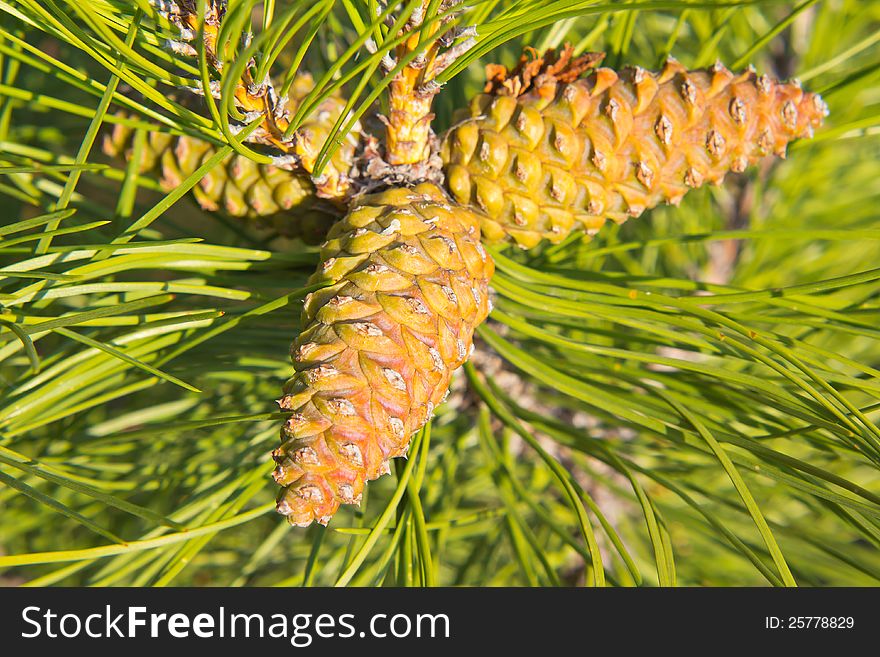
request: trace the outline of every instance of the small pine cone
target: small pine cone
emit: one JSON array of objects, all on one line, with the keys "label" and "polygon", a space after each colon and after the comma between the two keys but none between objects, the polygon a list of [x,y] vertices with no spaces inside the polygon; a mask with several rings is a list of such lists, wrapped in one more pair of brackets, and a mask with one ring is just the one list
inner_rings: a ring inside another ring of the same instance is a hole
[{"label": "small pine cone", "polygon": [[[145,142],[141,152],[141,160],[136,173],[143,175],[155,175],[161,173],[161,161],[163,153],[170,148],[174,139],[172,135],[161,132],[149,132],[146,136]],[[103,136],[102,149],[106,155],[127,161],[131,159],[134,140],[134,130],[128,126],[118,123]],[[124,113],[118,116],[129,116]]]},{"label": "small pine cone", "polygon": [[273,453],[277,466],[272,476],[281,487],[277,509],[294,525],[305,526],[316,520],[325,525],[341,504],[358,504],[366,481],[389,472],[389,459],[407,454],[411,435],[427,422],[448,391],[451,375],[469,357],[474,329],[489,313],[488,283],[495,266],[480,243],[479,214],[455,205],[437,185],[424,183],[412,189],[398,188],[362,197],[346,217],[333,226],[321,253],[322,263],[310,282],[330,281],[332,285],[307,296],[302,319],[303,331],[290,348],[296,374],[286,383],[279,407],[293,412],[281,430],[282,445]]},{"label": "small pine cone", "polygon": [[[357,135],[352,135],[336,153],[327,167],[319,193],[308,175],[269,164],[260,164],[234,152],[204,176],[192,190],[192,194],[203,209],[257,222],[261,227],[270,228],[288,237],[297,237],[310,244],[319,244],[340,213],[335,202],[343,200],[327,190],[336,190],[341,197],[347,172],[353,160]],[[216,146],[209,142],[188,136],[174,136],[160,132],[148,132],[138,173],[160,177],[164,188],[173,189],[216,153]],[[345,104],[341,97],[333,96],[323,102],[305,121],[298,132],[297,149],[309,148],[313,158],[302,165],[308,171]],[[103,150],[107,155],[127,159],[131,157],[134,131],[126,126],[117,123],[104,137]],[[292,85],[289,98],[293,110],[312,87],[312,78],[307,74],[299,74]]]},{"label": "small pine cone", "polygon": [[[308,176],[270,165],[259,164],[245,156],[236,153],[229,156],[204,176],[191,191],[200,206],[207,211],[223,213],[228,216],[255,221],[262,227],[271,228],[288,237],[298,237],[311,244],[318,244],[323,240],[329,227],[339,217],[334,208],[316,197],[314,188]],[[170,190],[177,186],[216,152],[215,145],[189,137],[180,137],[161,155],[162,185]]]},{"label": "small pine cone", "polygon": [[797,83],[780,83],[750,70],[735,75],[719,64],[704,70],[689,71],[671,59],[658,74],[637,67],[625,69],[619,74],[607,68],[596,68],[585,78],[577,79],[584,70],[594,68],[601,54],[572,59],[569,47],[556,56],[548,52],[543,58],[525,59],[511,75],[501,66],[490,67],[486,92],[474,98],[461,121],[444,136],[441,152],[450,191],[459,202],[477,207],[488,215],[482,226],[485,241],[511,240],[526,249],[545,239],[557,243],[576,229],[593,234],[609,219],[619,223],[663,202],[678,204],[687,190],[709,182],[719,185],[728,171],[740,172],[769,154],[784,156],[786,145],[795,138],[808,137],[827,114],[827,107],[818,95],[804,92]]}]

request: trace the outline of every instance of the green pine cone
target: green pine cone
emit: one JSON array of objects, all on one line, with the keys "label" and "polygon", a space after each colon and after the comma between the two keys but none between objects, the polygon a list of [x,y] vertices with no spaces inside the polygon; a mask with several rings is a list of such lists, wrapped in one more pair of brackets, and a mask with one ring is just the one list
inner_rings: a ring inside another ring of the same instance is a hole
[{"label": "green pine cone", "polygon": [[[192,190],[192,194],[203,209],[250,221],[288,237],[299,238],[310,244],[320,243],[333,223],[341,214],[337,199],[323,186],[318,193],[308,173],[291,171],[272,164],[259,164],[243,155],[234,152],[202,178]],[[148,132],[138,169],[140,174],[159,178],[166,189],[174,189],[217,152],[215,144],[189,136],[175,136],[160,132]],[[345,105],[344,99],[334,96],[321,103],[300,129],[297,150],[308,149],[317,153]],[[104,136],[103,149],[107,155],[127,160],[131,157],[135,131],[128,126],[117,124]],[[355,137],[338,150],[325,169],[322,181],[332,180],[338,188],[338,181],[344,179],[353,158]],[[300,75],[290,91],[291,104],[295,106],[312,85],[310,75]]]}]

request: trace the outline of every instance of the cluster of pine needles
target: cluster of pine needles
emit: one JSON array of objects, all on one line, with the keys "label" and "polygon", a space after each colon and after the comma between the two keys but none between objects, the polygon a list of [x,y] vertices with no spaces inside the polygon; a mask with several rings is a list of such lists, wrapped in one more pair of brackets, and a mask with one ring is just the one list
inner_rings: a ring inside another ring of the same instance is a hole
[{"label": "cluster of pine needles", "polygon": [[[679,208],[663,207],[588,241],[579,236],[537,250],[495,249],[494,312],[479,332],[478,356],[458,373],[452,395],[390,475],[371,484],[360,508],[345,507],[327,527],[291,528],[275,512],[270,453],[281,417],[272,402],[290,371],[288,352],[318,250],[200,210],[186,192],[232,149],[259,159],[234,127],[243,123],[227,92],[204,117],[171,100],[168,89],[209,82],[208,64],[181,58],[165,46],[177,34],[146,0],[0,0],[0,582],[13,585],[877,585],[880,581],[880,94],[880,3],[861,0],[600,2],[596,0],[481,0],[454,20],[477,27],[476,45],[443,73],[436,108],[439,129],[482,87],[485,63],[514,63],[522,49],[573,44],[577,53],[604,50],[607,65],[637,64],[654,70],[670,53],[689,68],[722,63],[800,80],[827,100],[831,114],[824,129],[789,149],[789,157],[689,195]],[[354,121],[385,96],[379,62],[395,43],[382,14],[396,9],[373,0],[238,1],[221,36],[242,62],[254,56],[256,80],[271,69],[283,81],[306,69],[316,80],[303,108],[344,89],[349,106],[318,162],[326,161]],[[214,141],[219,154],[169,194],[134,169],[101,156],[99,139],[113,121]],[[113,118],[120,107],[140,118]]]}]

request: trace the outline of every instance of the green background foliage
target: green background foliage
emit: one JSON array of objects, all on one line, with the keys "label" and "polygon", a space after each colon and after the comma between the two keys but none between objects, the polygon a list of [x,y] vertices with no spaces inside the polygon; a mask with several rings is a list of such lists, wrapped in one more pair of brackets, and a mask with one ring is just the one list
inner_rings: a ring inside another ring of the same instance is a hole
[{"label": "green background foliage", "polygon": [[[729,178],[724,186],[691,192],[679,208],[663,207],[587,241],[579,236],[530,252],[496,249],[495,312],[479,332],[478,355],[457,376],[450,399],[390,475],[370,484],[361,509],[345,507],[326,528],[292,529],[275,512],[270,453],[283,416],[272,403],[291,370],[287,356],[317,250],[199,210],[186,194],[203,170],[171,193],[100,153],[100,132],[114,122],[196,136],[266,160],[234,137],[240,117],[231,102],[236,66],[250,55],[284,84],[298,67],[313,72],[317,84],[293,124],[335,88],[344,88],[355,118],[381,98],[387,79],[376,71],[396,34],[376,18],[376,0],[232,1],[221,97],[202,117],[168,98],[171,86],[202,86],[211,75],[203,63],[172,54],[163,44],[175,31],[143,0],[0,0],[0,576],[5,584],[176,585],[877,585],[880,578],[880,321],[880,50],[880,3],[861,0],[718,2],[477,1],[456,21],[478,27],[477,46],[446,72],[436,108],[438,132],[480,87],[486,62],[514,63],[524,45],[606,51],[606,64],[658,67],[670,53],[689,67],[725,63],[800,80],[826,99],[832,114],[815,139],[793,144],[787,158]],[[252,28],[259,36],[245,49],[239,37]],[[136,111],[138,119],[116,119],[118,107]],[[379,46],[373,55],[363,45],[368,36]]]}]

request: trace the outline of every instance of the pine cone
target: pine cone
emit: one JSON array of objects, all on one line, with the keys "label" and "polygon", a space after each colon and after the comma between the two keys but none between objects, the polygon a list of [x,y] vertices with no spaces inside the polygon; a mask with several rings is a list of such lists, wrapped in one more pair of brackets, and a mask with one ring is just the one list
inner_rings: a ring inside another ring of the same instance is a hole
[{"label": "pine cone", "polygon": [[[244,155],[232,154],[202,178],[192,190],[193,195],[201,207],[208,211],[219,211],[229,216],[258,221],[262,227],[271,227],[287,237],[300,237],[307,243],[316,244],[322,241],[333,222],[339,219],[335,209],[317,198],[314,187],[307,175],[296,173],[271,165],[258,164]],[[177,186],[216,152],[214,144],[188,137],[178,137],[172,148],[166,148],[161,157],[162,185],[170,190]]]},{"label": "pine cone", "polygon": [[[191,191],[203,210],[222,212],[229,216],[258,221],[262,227],[271,228],[288,237],[298,237],[311,244],[321,243],[339,213],[335,205],[320,199],[308,175],[271,165],[259,164],[242,155],[232,153],[203,178]],[[217,152],[215,144],[187,136],[176,137],[162,132],[149,132],[142,154],[139,174],[160,176],[163,187],[172,190]],[[321,103],[298,130],[295,150],[303,159],[303,166],[311,172],[317,154],[345,105],[344,98],[332,96]],[[322,189],[339,190],[341,181],[353,161],[357,136],[353,134],[335,154],[324,171]],[[133,129],[117,123],[111,132],[104,136],[103,149],[107,155],[130,159],[134,133]],[[291,105],[296,106],[310,89],[312,82],[310,75],[300,74],[292,86],[290,93]],[[333,197],[325,191],[320,197]]]},{"label": "pine cone", "polygon": [[[147,132],[145,142],[141,155],[141,160],[137,172],[142,175],[160,175],[162,155],[167,150],[174,147],[175,137],[167,133],[159,132]],[[134,137],[134,131],[130,127],[117,123],[112,129],[104,134],[102,149],[106,155],[128,161],[131,157]],[[115,116],[123,118],[136,118],[131,114],[120,112]]]},{"label": "pine cone", "polygon": [[412,189],[398,188],[362,197],[343,220],[333,226],[321,253],[322,263],[310,282],[330,281],[332,285],[308,296],[302,318],[303,331],[290,349],[296,373],[286,384],[279,406],[293,412],[281,431],[282,444],[273,454],[277,466],[272,476],[283,488],[278,498],[278,509],[292,524],[304,526],[315,520],[325,525],[341,504],[359,503],[365,483],[389,471],[388,460],[406,454],[411,435],[423,426],[447,393],[452,372],[466,361],[472,348],[473,330],[489,313],[488,282],[495,267],[480,243],[479,214],[455,205],[439,187],[426,182]]},{"label": "pine cone", "polygon": [[[527,249],[545,239],[558,243],[576,229],[593,234],[609,219],[619,223],[663,202],[678,204],[687,190],[708,182],[719,184],[728,171],[740,172],[766,155],[784,156],[787,143],[796,138],[809,136],[827,114],[827,107],[818,95],[802,91],[796,83],[783,84],[749,70],[735,75],[719,64],[708,69],[689,71],[671,59],[659,74],[636,67],[624,69],[619,75],[608,68],[595,68],[602,55],[591,54],[574,60],[568,47],[557,56],[548,51],[543,58],[525,56],[513,73],[500,66],[489,67],[490,78],[484,93],[475,97],[457,125],[445,135],[441,151],[449,188],[457,201],[478,208],[488,215],[482,226],[485,241],[494,242],[508,239]],[[588,69],[595,69],[584,79],[577,78]]]}]

